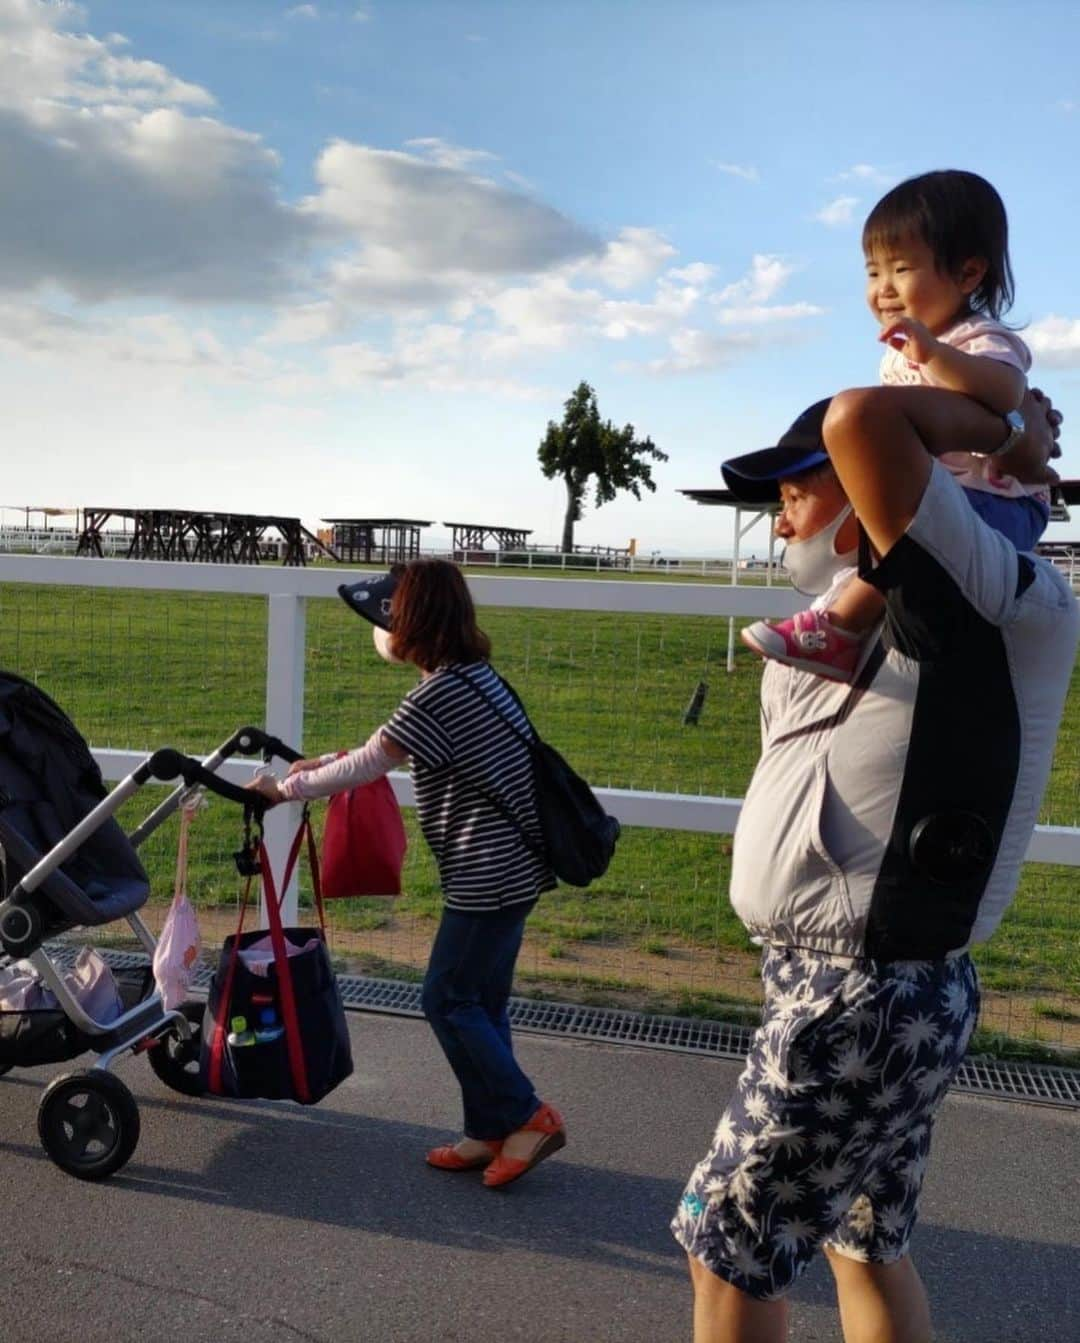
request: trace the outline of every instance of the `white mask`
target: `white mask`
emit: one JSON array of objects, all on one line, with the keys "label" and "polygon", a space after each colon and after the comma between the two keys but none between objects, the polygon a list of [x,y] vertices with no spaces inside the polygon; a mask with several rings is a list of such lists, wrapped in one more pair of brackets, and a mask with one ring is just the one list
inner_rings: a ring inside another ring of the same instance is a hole
[{"label": "white mask", "polygon": [[378,626],[372,626],[373,640],[377,654],[388,663],[401,664],[403,660],[394,655],[391,646],[391,633]]},{"label": "white mask", "polygon": [[836,535],[853,510],[848,503],[833,521],[806,540],[789,542],[781,557],[781,564],[788,574],[795,588],[806,595],[816,596],[827,592],[838,572],[856,563],[857,549],[839,555],[834,550]]}]

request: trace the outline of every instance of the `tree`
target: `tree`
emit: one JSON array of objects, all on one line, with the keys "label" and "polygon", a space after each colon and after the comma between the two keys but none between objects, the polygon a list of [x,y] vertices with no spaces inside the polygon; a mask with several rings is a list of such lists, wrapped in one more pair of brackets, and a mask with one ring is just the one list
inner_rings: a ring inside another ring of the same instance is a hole
[{"label": "tree", "polygon": [[574,524],[580,519],[589,479],[595,479],[595,507],[613,500],[619,490],[628,490],[640,501],[642,487],[655,492],[650,460],[667,461],[669,457],[648,438],[638,441],[631,423],[617,430],[610,420],[601,422],[594,389],[583,380],[565,403],[565,412],[561,425],[549,420],[546,434],[539,446],[538,454],[543,474],[550,479],[561,476],[568,492],[562,539],[562,552],[573,553]]}]

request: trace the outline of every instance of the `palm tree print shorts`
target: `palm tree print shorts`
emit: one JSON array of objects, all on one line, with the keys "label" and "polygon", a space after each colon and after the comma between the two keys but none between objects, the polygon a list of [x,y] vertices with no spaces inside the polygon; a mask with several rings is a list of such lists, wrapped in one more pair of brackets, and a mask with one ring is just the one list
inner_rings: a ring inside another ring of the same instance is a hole
[{"label": "palm tree print shorts", "polygon": [[966,953],[944,961],[842,964],[812,953],[769,947],[761,964],[765,995],[762,1019],[731,1103],[720,1118],[710,1151],[693,1172],[671,1226],[677,1241],[712,1272],[755,1298],[769,1300],[786,1293],[822,1245],[864,1262],[889,1263],[906,1254],[929,1150],[933,1116],[962,1060],[978,1013],[979,991],[975,968]]}]

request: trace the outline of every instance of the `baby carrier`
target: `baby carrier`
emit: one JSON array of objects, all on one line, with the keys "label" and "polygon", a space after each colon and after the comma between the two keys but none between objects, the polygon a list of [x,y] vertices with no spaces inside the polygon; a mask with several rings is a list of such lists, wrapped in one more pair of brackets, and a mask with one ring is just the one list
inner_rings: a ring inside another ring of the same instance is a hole
[{"label": "baby carrier", "polygon": [[[108,1020],[95,1019],[93,1002],[76,993],[59,955],[45,943],[76,927],[95,927],[124,918],[151,959],[157,943],[138,912],[150,896],[150,883],[136,849],[176,811],[192,787],[203,786],[244,809],[245,825],[261,818],[266,805],[259,795],[218,778],[216,771],[236,752],[297,760],[297,753],[256,728],[242,728],[202,762],[170,749],[156,750],[109,793],[87,744],[61,709],[35,685],[11,673],[0,672],[0,857],[4,863],[0,893],[0,975],[28,969],[49,992],[48,1006],[0,1012],[0,1072],[66,1060],[91,1051],[99,1056],[91,1068],[59,1076],[46,1087],[39,1106],[38,1129],[43,1148],[58,1166],[81,1179],[99,1180],[113,1173],[130,1158],[139,1138],[139,1111],[130,1089],[108,1069],[125,1051],[147,1052],[153,1070],[167,1085],[189,1096],[203,1092],[199,1063],[202,1003],[184,1003],[179,1010],[165,1011],[148,967],[121,978],[119,1011]],[[131,834],[125,834],[114,813],[146,783],[177,779],[182,780]]]}]

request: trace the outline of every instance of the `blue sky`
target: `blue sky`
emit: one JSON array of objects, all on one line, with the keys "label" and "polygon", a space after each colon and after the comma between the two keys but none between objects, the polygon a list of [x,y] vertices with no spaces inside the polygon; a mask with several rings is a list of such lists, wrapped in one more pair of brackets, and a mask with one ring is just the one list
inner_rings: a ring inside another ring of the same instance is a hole
[{"label": "blue sky", "polygon": [[939,166],[972,168],[995,182],[1009,209],[1018,298],[1010,319],[1026,325],[1037,376],[1066,412],[1064,472],[1080,476],[1080,455],[1069,453],[1071,416],[1080,416],[1080,273],[1072,237],[1080,208],[1079,14],[1071,3],[912,3],[892,12],[856,3],[487,3],[92,0],[79,6],[0,0],[0,379],[10,443],[2,504],[177,506],[284,513],[470,519],[530,527],[542,543],[558,539],[562,487],[539,476],[535,453],[546,424],[582,377],[597,388],[602,414],[651,436],[671,459],[656,470],[657,493],[587,511],[578,540],[698,554],[730,545],[731,517],[686,502],[678,488],[717,485],[722,458],[772,441],[803,406],[840,387],[875,382],[879,350],[862,294],[861,221],[879,195],[902,177]]}]

